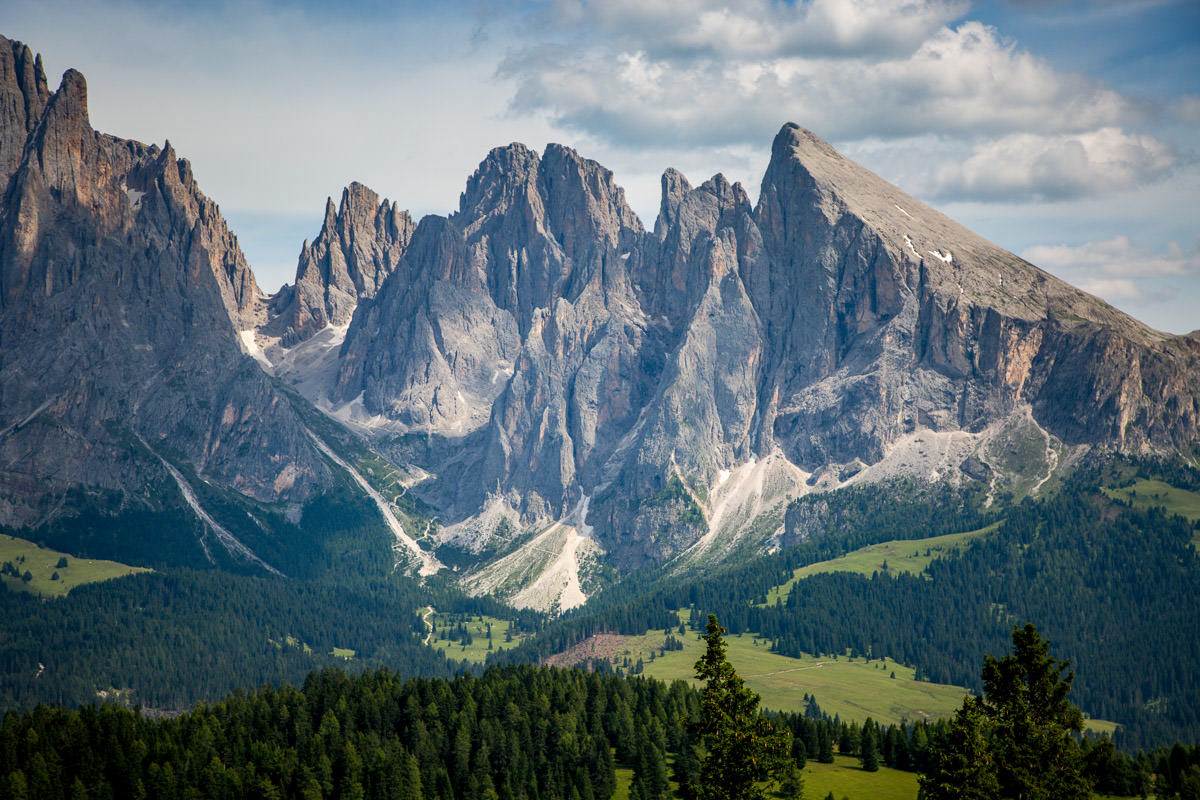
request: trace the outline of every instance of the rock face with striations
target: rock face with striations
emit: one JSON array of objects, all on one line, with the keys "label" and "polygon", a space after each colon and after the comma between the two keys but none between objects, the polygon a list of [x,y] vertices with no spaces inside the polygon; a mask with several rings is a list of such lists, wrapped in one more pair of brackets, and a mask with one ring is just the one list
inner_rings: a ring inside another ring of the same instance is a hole
[{"label": "rock face with striations", "polygon": [[118,493],[121,504],[149,502],[149,486],[171,483],[160,456],[186,464],[202,477],[260,500],[302,499],[326,481],[327,473],[286,401],[239,346],[236,332],[253,327],[261,293],[217,206],[199,191],[189,165],[172,151],[94,132],[88,120],[86,83],[78,72],[67,71],[57,92],[48,93],[40,66],[23,46],[0,38],[0,165],[5,189],[0,210],[0,486],[0,523],[31,524],[63,511],[63,498],[71,491]]},{"label": "rock face with striations", "polygon": [[294,287],[287,287],[272,300],[280,319],[273,324],[280,327],[282,344],[287,347],[308,339],[327,325],[348,325],[359,299],[372,297],[388,274],[394,270],[410,241],[415,225],[408,213],[356,181],[344,189],[339,207],[335,209],[332,199],[328,199],[321,232],[311,245],[304,243],[299,259]]},{"label": "rock face with striations", "polygon": [[[266,302],[218,208],[199,191],[187,162],[171,151],[95,133],[88,123],[85,82],[72,70],[51,94],[38,60],[20,43],[0,41],[0,523],[27,524],[61,512],[67,495],[109,491],[137,504],[162,489],[168,459],[214,483],[263,501],[300,500],[327,484],[328,472],[295,412],[258,363],[343,421],[378,433],[375,444],[432,476],[411,488],[436,507],[445,539],[474,551],[507,550],[512,529],[566,522],[575,532],[545,531],[566,546],[555,562],[578,599],[580,541],[590,535],[619,566],[636,566],[687,551],[702,556],[780,535],[789,497],[891,469],[988,481],[1006,466],[989,461],[988,436],[1025,425],[1060,443],[1132,449],[1185,449],[1200,436],[1200,339],[1160,334],[977,236],[845,158],[816,136],[790,123],[777,134],[757,204],[720,174],[694,188],[678,171],[666,171],[654,231],[645,230],[607,169],[558,144],[538,154],[517,143],[491,151],[468,182],[456,213],[419,222],[358,183],[348,187],[299,261],[296,284]],[[905,460],[928,432],[945,448],[936,467]]]},{"label": "rock face with striations", "polygon": [[[1162,335],[984,240],[840,155],[810,132],[789,124],[777,135],[757,206],[720,175],[695,188],[673,169],[664,174],[660,212],[653,233],[643,229],[607,170],[556,144],[541,156],[517,144],[492,151],[469,181],[456,215],[423,219],[399,263],[371,301],[360,304],[341,352],[334,397],[391,421],[391,428],[426,434],[428,466],[438,476],[420,490],[455,520],[501,504],[526,523],[563,518],[582,504],[595,536],[619,564],[637,565],[702,545],[707,533],[741,514],[751,487],[764,497],[773,482],[789,492],[825,466],[858,464],[846,474],[885,459],[897,442],[922,430],[975,434],[1025,408],[1045,430],[1069,444],[1177,448],[1196,442],[1200,417],[1200,350],[1195,339]],[[471,547],[489,547],[487,526],[461,527]]]}]

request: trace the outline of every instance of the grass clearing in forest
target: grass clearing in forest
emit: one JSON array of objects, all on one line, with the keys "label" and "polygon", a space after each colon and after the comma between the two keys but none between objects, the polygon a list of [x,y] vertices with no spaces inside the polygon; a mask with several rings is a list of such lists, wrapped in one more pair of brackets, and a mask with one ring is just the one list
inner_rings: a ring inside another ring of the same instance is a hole
[{"label": "grass clearing in forest", "polygon": [[[431,646],[444,652],[448,658],[482,664],[490,652],[515,647],[519,641],[517,637],[506,642],[510,621],[484,615],[434,613],[427,616],[427,621],[435,627],[429,642]],[[462,632],[464,628],[469,636],[469,642],[464,643]],[[488,629],[491,625],[491,643],[489,648]]]},{"label": "grass clearing in forest", "polygon": [[915,800],[918,790],[918,778],[916,773],[903,771],[881,766],[878,771],[870,772],[863,770],[859,759],[851,756],[835,755],[833,764],[825,764],[809,759],[803,772],[805,798],[825,798],[831,791],[837,800]]},{"label": "grass clearing in forest", "polygon": [[[769,651],[769,641],[752,634],[726,635],[729,661],[751,689],[761,694],[761,707],[775,710],[801,712],[805,710],[804,694],[813,695],[822,710],[841,719],[862,721],[869,717],[882,724],[896,724],[902,720],[933,719],[951,716],[967,692],[965,688],[914,680],[914,670],[890,659],[869,661],[841,656],[791,658]],[[681,635],[674,629],[670,634],[684,646],[682,650],[661,652],[666,637],[660,629],[641,636],[609,637],[618,649],[608,654],[627,674],[641,658],[643,674],[669,682],[678,678],[699,686],[694,679],[694,665],[706,646],[694,630]]]},{"label": "grass clearing in forest", "polygon": [[[146,568],[134,567],[107,560],[77,558],[68,554],[42,547],[33,542],[21,538],[0,534],[0,564],[11,562],[19,575],[3,574],[0,578],[6,588],[49,597],[62,597],[77,586],[150,571]],[[27,571],[32,578],[26,582],[21,578]]]},{"label": "grass clearing in forest", "polygon": [[616,782],[612,800],[629,800],[630,796],[633,777],[633,769],[619,766],[615,768],[615,776]]},{"label": "grass clearing in forest", "polygon": [[997,522],[979,530],[911,540],[892,540],[864,547],[833,559],[798,568],[788,582],[769,591],[766,597],[766,605],[774,605],[777,599],[786,599],[792,588],[798,580],[815,574],[841,572],[848,572],[871,577],[875,572],[885,571],[891,574],[908,573],[914,575],[922,575],[934,558],[956,552],[974,540],[990,533],[1000,526]]},{"label": "grass clearing in forest", "polygon": [[[1139,479],[1129,487],[1102,490],[1110,498],[1128,503],[1139,510],[1162,506],[1169,514],[1178,514],[1193,522],[1200,520],[1200,493],[1178,488],[1159,480]],[[1193,545],[1200,549],[1200,533],[1196,533],[1192,540]]]}]

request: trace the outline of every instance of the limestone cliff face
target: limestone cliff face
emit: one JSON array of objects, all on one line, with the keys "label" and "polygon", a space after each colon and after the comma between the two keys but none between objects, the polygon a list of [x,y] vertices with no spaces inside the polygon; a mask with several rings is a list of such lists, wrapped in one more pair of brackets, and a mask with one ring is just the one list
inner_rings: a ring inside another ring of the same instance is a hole
[{"label": "limestone cliff face", "polygon": [[831,464],[874,464],[901,439],[920,430],[977,432],[1028,405],[1042,427],[1067,442],[1119,447],[1182,447],[1197,440],[1200,390],[1196,339],[1164,336],[989,243],[842,156],[812,133],[788,124],[776,138],[757,206],[720,175],[695,188],[673,169],[664,173],[661,210],[653,232],[644,231],[605,169],[556,144],[540,156],[518,144],[494,150],[468,182],[457,214],[423,219],[398,265],[371,301],[360,304],[342,350],[335,396],[441,442],[426,448],[436,479],[421,489],[454,520],[502,500],[529,522],[562,517],[587,497],[587,522],[619,564],[659,560],[695,544],[729,507],[708,497],[738,467],[778,457],[801,477]]},{"label": "limestone cliff face", "polygon": [[[771,361],[785,367],[769,378],[769,390],[781,397],[772,422],[773,433],[796,463],[813,466],[824,460],[877,459],[890,442],[913,428],[980,430],[1021,403],[1031,403],[1038,423],[1067,442],[1123,447],[1157,446],[1175,449],[1196,440],[1200,415],[1200,373],[1193,369],[1195,349],[1185,338],[1165,336],[995,246],[846,159],[812,134],[787,125],[777,138],[756,215],[774,260],[770,278],[756,301],[770,320],[785,320]],[[790,306],[799,309],[789,321],[784,310]]]},{"label": "limestone cliff face", "polygon": [[[1197,437],[1196,401],[1200,378],[1186,369],[1187,348],[1176,338],[1163,336],[986,241],[846,159],[813,134],[787,125],[777,138],[756,215],[771,258],[769,270],[751,277],[757,308],[777,325],[769,341],[774,372],[766,375],[763,393],[779,399],[761,410],[763,423],[795,462],[811,468],[827,461],[877,460],[893,440],[917,428],[980,430],[1024,401],[1033,404],[1039,422],[1066,441],[1122,446],[1152,444],[1173,447]],[[1160,386],[1130,384],[1143,357],[1158,365],[1153,380],[1176,384],[1168,422]],[[1119,420],[1133,415],[1144,421],[1132,430]]]},{"label": "limestone cliff face", "polygon": [[41,117],[50,95],[40,56],[35,57],[27,46],[0,36],[0,118],[5,124],[0,130],[0,186],[4,186],[18,166],[26,140]]},{"label": "limestone cliff face", "polygon": [[[130,443],[139,437],[158,453],[185,460],[204,477],[262,500],[302,498],[326,478],[287,402],[238,346],[236,331],[251,328],[260,293],[243,256],[216,205],[199,191],[188,163],[172,151],[95,133],[88,122],[86,84],[81,74],[68,70],[57,92],[47,95],[44,78],[24,47],[0,41],[0,165],[12,163],[10,153],[18,152],[0,206],[0,486],[0,522],[19,524],[44,519],[69,490],[113,490],[137,501],[150,483],[165,479],[161,461]],[[11,151],[9,139],[26,130],[20,149]]]},{"label": "limestone cliff face", "polygon": [[328,200],[321,232],[311,245],[305,242],[299,258],[294,286],[286,288],[272,301],[280,320],[274,324],[281,328],[282,344],[287,347],[309,338],[327,325],[348,325],[359,300],[372,297],[388,274],[394,270],[411,239],[415,225],[409,214],[360,183],[354,182],[344,189],[339,206],[335,209],[332,199]]}]

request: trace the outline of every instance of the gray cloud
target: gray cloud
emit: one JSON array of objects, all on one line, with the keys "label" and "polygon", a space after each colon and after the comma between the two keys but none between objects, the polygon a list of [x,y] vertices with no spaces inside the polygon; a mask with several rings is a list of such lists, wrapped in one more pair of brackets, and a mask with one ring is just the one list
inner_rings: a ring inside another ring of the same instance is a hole
[{"label": "gray cloud", "polygon": [[979,144],[965,161],[946,162],[938,168],[933,179],[932,195],[941,199],[964,200],[1069,200],[1110,191],[1126,189],[1155,180],[1169,173],[1179,162],[1178,155],[1172,147],[1148,135],[1126,133],[1117,128],[1103,128],[1092,132],[1046,136],[1024,133],[1011,135]]},{"label": "gray cloud", "polygon": [[1082,279],[1097,281],[1133,281],[1143,278],[1200,275],[1200,239],[1187,248],[1171,241],[1163,252],[1135,245],[1127,235],[1119,235],[1110,239],[1090,242],[1075,246],[1063,245],[1035,245],[1023,251],[1022,258],[1059,274],[1069,274]]},{"label": "gray cloud", "polygon": [[1136,121],[1147,116],[1144,107],[1081,75],[1057,73],[1047,63],[1003,40],[994,29],[976,22],[963,22],[955,28],[938,28],[914,52],[895,60],[788,56],[682,59],[654,55],[650,49],[618,48],[605,41],[591,46],[536,46],[516,51],[501,64],[500,75],[514,80],[518,88],[510,106],[515,113],[544,113],[558,124],[635,146],[654,140],[699,145],[717,142],[759,142],[785,119],[794,119],[832,140],[853,140],[869,136],[897,138],[933,132],[975,136],[1033,131],[1038,133],[1079,132]]},{"label": "gray cloud", "polygon": [[747,58],[817,57],[883,59],[911,54],[940,27],[962,16],[970,5],[966,0],[861,0],[852,4],[843,0],[803,0],[793,3],[752,0],[733,5],[721,0],[605,0],[599,3],[582,0],[556,0],[533,23],[540,31],[589,31],[620,48],[645,52],[655,59],[715,58],[721,60]]}]

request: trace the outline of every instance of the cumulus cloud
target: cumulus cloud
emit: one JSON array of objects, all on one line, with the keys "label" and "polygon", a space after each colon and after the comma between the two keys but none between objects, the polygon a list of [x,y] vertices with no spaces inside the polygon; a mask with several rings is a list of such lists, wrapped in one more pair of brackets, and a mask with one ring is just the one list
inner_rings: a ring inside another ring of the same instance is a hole
[{"label": "cumulus cloud", "polygon": [[[782,122],[791,118],[833,140],[851,140],[870,136],[911,137],[932,132],[997,136],[1019,131],[1044,133],[1079,132],[1138,120],[1145,110],[1119,93],[1085,76],[1060,72],[982,23],[965,21],[952,28],[941,24],[961,9],[952,3],[919,2],[750,4],[738,10],[692,8],[708,2],[668,3],[648,2],[557,6],[559,29],[571,22],[579,27],[577,39],[516,49],[501,65],[500,74],[515,81],[517,90],[510,106],[516,113],[544,113],[561,125],[637,146],[651,138],[689,144],[760,142]],[[895,36],[893,49],[861,46],[886,31]],[[772,23],[780,14],[794,18],[790,26]],[[819,47],[805,39],[808,35],[825,44]]]},{"label": "cumulus cloud", "polygon": [[1100,281],[1120,276],[1124,279],[1195,275],[1200,274],[1200,239],[1187,249],[1176,242],[1170,242],[1164,253],[1135,245],[1128,236],[1119,235],[1107,240],[1089,242],[1079,246],[1057,245],[1039,245],[1028,248],[1021,254],[1023,258],[1046,269],[1060,274],[1064,273]]},{"label": "cumulus cloud", "polygon": [[1161,250],[1135,244],[1128,236],[1119,235],[1108,239],[1093,241],[1078,245],[1037,245],[1022,251],[1023,257],[1090,293],[1096,295],[1138,317],[1150,321],[1162,329],[1182,332],[1195,329],[1200,321],[1195,306],[1196,291],[1200,288],[1200,237],[1189,248],[1172,241]]},{"label": "cumulus cloud", "polygon": [[933,195],[944,199],[999,200],[1068,200],[1102,192],[1130,188],[1160,178],[1176,166],[1180,158],[1172,147],[1148,135],[1126,133],[1113,126],[1091,132],[1047,136],[1028,133],[1013,134],[980,144],[965,161],[946,163],[936,172]]},{"label": "cumulus cloud", "polygon": [[751,0],[732,6],[722,0],[607,0],[600,2],[561,0],[550,5],[547,13],[535,19],[538,26],[555,30],[584,30],[597,32],[620,48],[645,51],[655,58],[773,58],[793,56],[823,56],[879,59],[912,53],[938,28],[962,16],[970,4],[964,0],[861,0],[853,4],[838,0],[810,0],[792,3]]},{"label": "cumulus cloud", "polygon": [[[941,145],[917,169],[903,168],[902,173],[919,173],[909,186],[936,200],[1066,200],[1142,185],[1166,174],[1180,162],[1176,150],[1156,137],[1130,131],[1153,121],[1163,110],[1079,73],[1062,72],[981,22],[962,19],[967,6],[954,0],[866,0],[856,3],[812,0],[789,3],[754,0],[732,8],[716,0],[618,0],[602,3],[560,0],[536,17],[536,33],[508,53],[497,74],[515,87],[509,107],[513,116],[534,116],[615,149],[644,149],[668,144],[677,150],[765,146],[782,122],[792,120],[843,146],[873,140],[878,149],[896,148],[895,162],[915,143],[938,139]],[[1185,102],[1170,113],[1187,118],[1193,109]]]},{"label": "cumulus cloud", "polygon": [[1111,278],[1087,278],[1079,281],[1077,285],[1082,290],[1116,304],[1126,301],[1145,299],[1146,295],[1132,279]]}]

